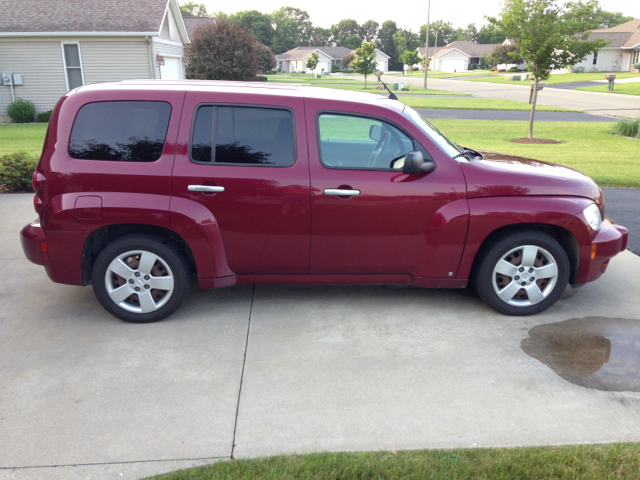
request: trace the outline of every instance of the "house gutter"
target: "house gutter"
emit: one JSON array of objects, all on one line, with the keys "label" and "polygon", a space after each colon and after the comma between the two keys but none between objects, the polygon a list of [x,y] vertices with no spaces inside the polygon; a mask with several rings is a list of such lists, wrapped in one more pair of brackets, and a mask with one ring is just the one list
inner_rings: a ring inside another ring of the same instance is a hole
[{"label": "house gutter", "polygon": [[153,38],[148,36],[149,35],[145,35],[145,40],[147,41],[148,45],[149,56],[151,73],[151,79],[156,79],[155,59],[155,55],[153,42]]},{"label": "house gutter", "polygon": [[0,37],[25,37],[29,36],[44,37],[51,36],[55,37],[76,36],[95,36],[99,37],[104,36],[153,36],[159,34],[156,32],[117,32],[119,31],[111,32],[106,31],[104,32],[85,32],[79,31],[61,32],[0,32]]}]

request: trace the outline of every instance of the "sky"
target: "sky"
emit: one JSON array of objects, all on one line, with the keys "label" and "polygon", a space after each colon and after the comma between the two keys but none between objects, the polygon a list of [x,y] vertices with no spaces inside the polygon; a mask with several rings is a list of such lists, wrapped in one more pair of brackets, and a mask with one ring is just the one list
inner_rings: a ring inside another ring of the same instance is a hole
[{"label": "sky", "polygon": [[[385,1],[377,0],[364,2],[360,1],[337,0],[237,0],[231,3],[212,0],[193,0],[197,3],[204,3],[210,13],[218,11],[229,13],[244,10],[257,10],[264,13],[270,13],[284,6],[291,6],[307,11],[314,26],[327,28],[343,19],[354,18],[360,25],[370,18],[381,24],[388,19],[394,20],[400,28],[408,28],[417,33],[421,24],[426,24],[428,0],[416,1]],[[451,22],[455,28],[463,28],[474,22],[477,28],[486,23],[484,16],[495,16],[500,13],[502,0],[431,0],[430,21],[442,19]],[[606,10],[640,18],[640,3],[636,0],[600,0],[601,7]]]}]

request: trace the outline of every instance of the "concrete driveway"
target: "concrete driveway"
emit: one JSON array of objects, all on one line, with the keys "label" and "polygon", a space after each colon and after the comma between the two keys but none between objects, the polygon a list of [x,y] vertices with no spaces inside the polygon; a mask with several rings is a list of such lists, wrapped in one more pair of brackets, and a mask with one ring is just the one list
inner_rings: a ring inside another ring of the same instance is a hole
[{"label": "concrete driveway", "polygon": [[24,260],[18,241],[19,228],[34,218],[30,195],[0,195],[0,479],[131,479],[215,460],[308,451],[402,449],[640,441],[640,383],[637,377],[640,342],[640,258],[626,251],[614,259],[603,279],[577,290],[568,290],[556,306],[536,317],[514,318],[496,314],[467,291],[431,290],[392,286],[338,287],[242,286],[203,292],[193,291],[183,308],[169,320],[149,325],[129,325],[110,316],[99,306],[90,288],[57,285],[48,280],[43,269]]},{"label": "concrete driveway", "polygon": [[[618,94],[546,88],[539,93],[538,104],[564,108],[599,115],[634,118],[640,117],[640,96]],[[478,97],[511,100],[528,102],[530,86],[528,81],[525,85],[512,85],[433,78],[428,80],[428,88],[473,95]],[[420,77],[401,77],[383,76],[383,80],[390,83],[397,82],[400,77],[405,84],[422,87],[424,79]]]}]

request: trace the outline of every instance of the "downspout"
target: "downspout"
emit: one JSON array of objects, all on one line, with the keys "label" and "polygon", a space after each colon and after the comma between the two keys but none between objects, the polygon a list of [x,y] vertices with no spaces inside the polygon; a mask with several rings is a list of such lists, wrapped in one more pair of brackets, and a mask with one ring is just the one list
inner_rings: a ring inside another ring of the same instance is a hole
[{"label": "downspout", "polygon": [[156,79],[155,56],[153,41],[154,40],[147,35],[145,35],[145,39],[147,42],[149,46],[149,56],[151,72],[151,79]]}]

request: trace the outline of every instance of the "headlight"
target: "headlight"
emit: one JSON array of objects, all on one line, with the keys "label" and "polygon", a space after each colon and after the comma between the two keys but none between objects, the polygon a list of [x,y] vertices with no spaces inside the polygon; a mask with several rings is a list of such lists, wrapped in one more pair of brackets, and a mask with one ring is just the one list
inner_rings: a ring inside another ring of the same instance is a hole
[{"label": "headlight", "polygon": [[583,213],[587,222],[592,229],[596,231],[600,230],[602,223],[602,218],[598,206],[594,203],[586,207],[583,211]]}]

